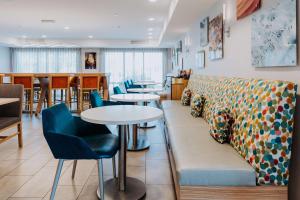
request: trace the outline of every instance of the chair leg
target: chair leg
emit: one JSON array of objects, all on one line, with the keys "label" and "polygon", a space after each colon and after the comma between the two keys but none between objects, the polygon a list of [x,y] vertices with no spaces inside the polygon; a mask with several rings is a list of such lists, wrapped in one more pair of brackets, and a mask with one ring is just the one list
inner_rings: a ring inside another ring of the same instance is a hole
[{"label": "chair leg", "polygon": [[113,177],[116,179],[117,178],[116,173],[116,159],[114,155],[112,159],[113,173]]},{"label": "chair leg", "polygon": [[77,160],[74,160],[73,164],[72,175],[72,179],[74,179],[77,165]]},{"label": "chair leg", "polygon": [[104,184],[103,169],[103,163],[101,158],[99,161],[98,159],[98,167],[99,181],[99,185],[100,199],[103,200],[104,200]]},{"label": "chair leg", "polygon": [[51,194],[50,196],[50,200],[54,200],[55,196],[55,194],[59,180],[61,173],[64,161],[63,159],[60,159],[58,164],[55,177],[54,182],[52,188]]},{"label": "chair leg", "polygon": [[21,122],[17,125],[18,133],[18,144],[21,149],[23,146],[23,137],[22,126],[22,122]]}]

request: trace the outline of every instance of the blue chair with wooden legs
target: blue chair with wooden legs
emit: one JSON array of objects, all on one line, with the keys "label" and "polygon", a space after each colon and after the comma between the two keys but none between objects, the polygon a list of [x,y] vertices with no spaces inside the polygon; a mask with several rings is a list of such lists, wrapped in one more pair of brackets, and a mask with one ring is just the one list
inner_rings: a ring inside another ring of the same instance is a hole
[{"label": "blue chair with wooden legs", "polygon": [[115,95],[116,94],[124,94],[119,86],[115,86],[113,89]]},{"label": "blue chair with wooden legs", "polygon": [[[65,104],[59,104],[43,111],[42,114],[43,130],[44,136],[51,150],[54,157],[59,160],[55,177],[51,193],[50,200],[54,200],[55,194],[63,166],[64,160],[83,160],[92,159],[97,160],[99,176],[99,188],[101,199],[104,200],[104,190],[103,167],[103,159],[113,158],[114,175],[115,177],[115,164],[114,159],[116,154],[119,149],[119,140],[118,136],[112,134],[106,126],[93,124],[84,121],[79,117],[72,116],[70,112]],[[73,171],[76,170],[73,165]]]}]

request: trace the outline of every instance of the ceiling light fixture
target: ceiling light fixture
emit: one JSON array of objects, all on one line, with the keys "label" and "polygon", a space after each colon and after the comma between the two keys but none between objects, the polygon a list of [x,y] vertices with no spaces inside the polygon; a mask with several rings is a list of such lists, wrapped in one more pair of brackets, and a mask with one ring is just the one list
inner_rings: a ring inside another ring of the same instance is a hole
[{"label": "ceiling light fixture", "polygon": [[149,32],[148,35],[150,35],[150,36],[154,34],[151,32]]},{"label": "ceiling light fixture", "polygon": [[88,38],[91,39],[93,38],[93,35],[89,35]]},{"label": "ceiling light fixture", "polygon": [[147,0],[152,3],[157,2],[157,0]]},{"label": "ceiling light fixture", "polygon": [[40,37],[44,38],[47,38],[47,35],[43,35]]},{"label": "ceiling light fixture", "polygon": [[148,28],[148,31],[153,31],[153,28]]},{"label": "ceiling light fixture", "polygon": [[147,21],[155,21],[155,18],[151,17],[147,19],[149,20]]},{"label": "ceiling light fixture", "polygon": [[71,28],[69,26],[65,26],[64,28],[65,30],[69,30]]}]

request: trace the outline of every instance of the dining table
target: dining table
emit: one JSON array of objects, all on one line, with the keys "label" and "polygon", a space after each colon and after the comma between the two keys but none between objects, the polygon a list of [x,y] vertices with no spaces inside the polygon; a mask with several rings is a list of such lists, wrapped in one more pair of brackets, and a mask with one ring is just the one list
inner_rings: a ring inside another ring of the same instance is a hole
[{"label": "dining table", "polygon": [[[110,98],[111,100],[119,102],[133,103],[136,105],[139,103],[143,103],[145,106],[145,102],[156,101],[160,100],[160,95],[150,94],[142,94],[128,93],[126,94],[122,94],[112,95]],[[140,137],[138,131],[138,125],[133,123],[132,128],[132,137],[129,139],[128,143],[127,150],[132,151],[141,151],[149,148],[150,147],[150,143],[146,137]]]},{"label": "dining table", "polygon": [[135,84],[133,85],[139,85],[143,87],[143,88],[147,88],[149,86],[157,85],[159,84],[153,81],[138,81],[133,83]]},{"label": "dining table", "polygon": [[127,89],[127,92],[144,93],[153,93],[162,92],[163,90],[163,88],[131,88]]},{"label": "dining table", "polygon": [[[126,170],[127,139],[127,135],[129,130],[130,125],[153,121],[161,119],[163,117],[163,113],[160,109],[152,107],[147,106],[129,105],[117,105],[113,106],[107,106],[89,109],[81,113],[81,119],[87,122],[96,124],[111,125],[118,125],[118,133],[120,141],[120,149],[118,155],[119,156],[118,163],[118,179],[113,178],[106,181],[104,186],[105,196],[105,200],[135,200],[144,198],[146,194],[146,187],[144,182],[138,179],[130,177],[127,177]],[[99,190],[98,189],[97,194],[99,199]]]}]

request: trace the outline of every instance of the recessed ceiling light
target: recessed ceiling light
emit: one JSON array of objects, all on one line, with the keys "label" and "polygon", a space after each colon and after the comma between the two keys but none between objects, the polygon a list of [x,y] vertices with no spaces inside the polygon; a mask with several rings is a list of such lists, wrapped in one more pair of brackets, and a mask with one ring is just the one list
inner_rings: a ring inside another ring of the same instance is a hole
[{"label": "recessed ceiling light", "polygon": [[65,26],[64,28],[65,30],[69,30],[71,28],[69,26]]},{"label": "recessed ceiling light", "polygon": [[40,37],[44,38],[47,38],[47,35],[43,35]]},{"label": "recessed ceiling light", "polygon": [[118,17],[119,16],[117,12],[116,14],[115,12],[114,17]]},{"label": "recessed ceiling light", "polygon": [[91,39],[93,38],[93,35],[89,35],[88,38]]},{"label": "recessed ceiling light", "polygon": [[149,20],[147,21],[154,21],[156,19],[152,17],[151,17],[147,19]]},{"label": "recessed ceiling light", "polygon": [[148,31],[153,31],[153,28],[148,28]]},{"label": "recessed ceiling light", "polygon": [[56,23],[56,20],[50,19],[43,19],[42,18],[41,23]]},{"label": "recessed ceiling light", "polygon": [[150,35],[150,36],[154,34],[151,32],[149,32],[148,35]]},{"label": "recessed ceiling light", "polygon": [[148,1],[154,3],[152,2],[157,2],[157,0],[148,0]]}]

